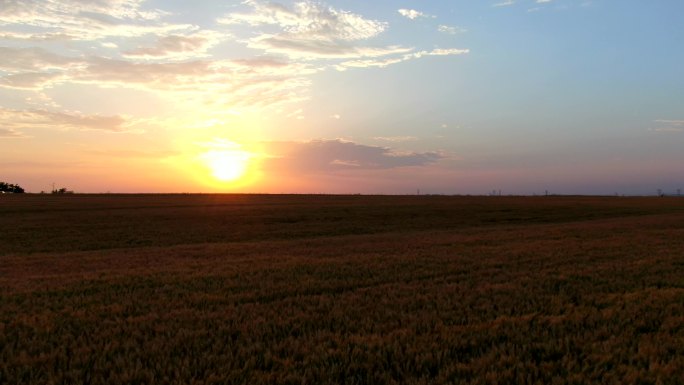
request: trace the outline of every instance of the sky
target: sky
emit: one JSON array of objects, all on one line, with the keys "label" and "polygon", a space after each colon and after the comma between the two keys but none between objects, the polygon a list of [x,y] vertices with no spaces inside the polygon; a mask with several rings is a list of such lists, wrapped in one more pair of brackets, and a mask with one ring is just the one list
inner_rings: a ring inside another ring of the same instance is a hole
[{"label": "sky", "polygon": [[599,194],[654,195],[658,190],[673,194],[684,185],[684,3],[679,0],[571,0],[365,1],[71,0],[0,0],[0,180],[20,185],[30,192],[50,191],[55,186],[86,193],[121,192],[169,193],[173,192],[435,194]]}]

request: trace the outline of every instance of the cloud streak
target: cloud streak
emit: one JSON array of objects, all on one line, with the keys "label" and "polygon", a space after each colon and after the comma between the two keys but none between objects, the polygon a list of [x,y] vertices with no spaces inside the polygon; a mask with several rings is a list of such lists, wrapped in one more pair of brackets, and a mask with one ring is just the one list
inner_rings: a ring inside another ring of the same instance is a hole
[{"label": "cloud streak", "polygon": [[23,134],[13,129],[5,128],[0,128],[0,138],[20,138],[25,137]]},{"label": "cloud streak", "polygon": [[654,121],[658,126],[649,128],[650,131],[659,132],[684,132],[684,120],[658,119]]},{"label": "cloud streak", "polygon": [[124,57],[135,59],[186,59],[201,56],[205,56],[207,50],[214,46],[223,39],[218,33],[211,31],[203,31],[185,36],[181,35],[171,35],[159,37],[154,45],[146,47],[142,46],[132,50],[127,51],[123,53]]},{"label": "cloud streak", "polygon": [[373,139],[382,141],[395,142],[401,142],[414,141],[418,139],[417,137],[411,136],[395,136],[391,137],[374,137]]},{"label": "cloud streak", "polygon": [[87,130],[96,130],[112,132],[123,132],[127,130],[126,120],[120,116],[111,116],[89,115],[78,113],[57,112],[37,109],[25,110],[20,110],[0,108],[0,125],[3,126],[6,133],[17,133],[18,130],[35,129]]},{"label": "cloud streak", "polygon": [[515,1],[513,0],[507,0],[493,4],[493,7],[502,7],[511,6],[515,4]]},{"label": "cloud streak", "polygon": [[306,142],[272,142],[265,144],[271,157],[265,164],[267,170],[276,171],[284,171],[296,173],[323,173],[347,170],[372,170],[427,166],[433,164],[442,159],[443,155],[436,152],[399,152],[388,147],[372,146],[337,139],[335,140],[317,140]]},{"label": "cloud streak", "polygon": [[338,69],[343,70],[347,68],[363,68],[376,67],[383,68],[395,64],[410,60],[418,59],[423,57],[432,56],[449,56],[469,54],[469,49],[435,49],[431,51],[422,51],[410,53],[395,57],[380,59],[362,59],[342,62],[338,67]]}]

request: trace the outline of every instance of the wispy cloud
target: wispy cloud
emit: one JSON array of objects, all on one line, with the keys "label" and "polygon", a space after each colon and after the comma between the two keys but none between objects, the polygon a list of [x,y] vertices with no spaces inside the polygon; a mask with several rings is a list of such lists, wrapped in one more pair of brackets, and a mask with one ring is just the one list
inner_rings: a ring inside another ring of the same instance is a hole
[{"label": "wispy cloud", "polygon": [[130,159],[132,158],[147,159],[160,159],[167,158],[179,155],[180,153],[176,151],[164,150],[155,151],[153,150],[148,151],[132,150],[120,150],[98,149],[88,149],[83,152],[90,154],[104,157]]},{"label": "wispy cloud", "polygon": [[535,0],[535,4],[540,5],[540,6],[533,7],[528,9],[527,12],[530,13],[536,12],[540,11],[544,9],[544,5],[552,3],[553,0]]},{"label": "wispy cloud", "polygon": [[263,33],[247,41],[249,47],[273,53],[284,54],[293,58],[332,58],[377,57],[405,51],[408,49],[396,46],[386,47],[364,47],[353,43],[372,38],[383,32],[387,27],[387,23],[376,20],[366,19],[359,15],[310,2],[298,2],[292,9],[277,3],[263,3],[259,1],[246,1],[253,11],[249,13],[233,13],[218,19],[219,23],[228,25],[235,24],[247,24],[253,26],[275,26],[281,30],[276,33]]},{"label": "wispy cloud", "polygon": [[[158,22],[166,13],[160,10],[143,8],[145,0],[103,0],[93,1],[71,0],[4,0],[0,9],[0,35],[7,39],[34,40],[96,40],[109,36],[140,36],[152,33],[164,35],[171,31],[187,30],[193,27],[187,24],[168,24]],[[32,32],[25,32],[27,26],[32,28]]]},{"label": "wispy cloud", "polygon": [[504,0],[506,1],[499,2],[492,5],[494,7],[501,7],[510,6],[515,4],[515,1],[513,0]]},{"label": "wispy cloud", "polygon": [[459,33],[463,33],[468,31],[467,30],[463,28],[459,27],[444,25],[439,25],[437,29],[439,32],[454,35]]},{"label": "wispy cloud", "polygon": [[210,48],[214,46],[227,36],[222,36],[216,32],[212,31],[201,31],[186,36],[180,35],[171,35],[159,37],[154,45],[144,47],[140,47],[124,52],[123,55],[128,58],[151,59],[180,59],[195,58],[205,56],[206,51]]},{"label": "wispy cloud", "polygon": [[277,3],[265,3],[254,0],[244,2],[251,6],[253,11],[246,14],[234,13],[218,19],[219,24],[241,24],[245,23],[253,26],[272,25],[281,27],[284,32],[280,33],[285,36],[310,40],[318,39],[351,41],[367,39],[377,35],[386,29],[387,23],[375,20],[366,19],[359,15],[325,6],[321,4],[307,1],[296,3],[292,9]]},{"label": "wispy cloud", "polygon": [[249,44],[250,48],[260,49],[270,53],[284,54],[291,58],[300,60],[333,59],[342,59],[385,56],[410,52],[413,48],[403,47],[398,45],[385,47],[374,47],[356,46],[332,40],[313,40],[274,35],[263,35],[259,37],[251,40]]},{"label": "wispy cloud", "polygon": [[22,138],[26,136],[23,134],[13,129],[7,128],[0,128],[0,138]]},{"label": "wispy cloud", "polygon": [[414,9],[403,9],[403,8],[398,10],[398,13],[403,16],[409,19],[414,20],[420,18],[434,18],[434,16],[423,13]]},{"label": "wispy cloud", "polygon": [[0,124],[9,132],[16,132],[17,130],[36,129],[89,130],[99,130],[113,132],[121,132],[126,131],[126,120],[120,116],[111,116],[89,115],[74,112],[70,113],[66,112],[58,112],[34,109],[30,110],[20,110],[0,108]]},{"label": "wispy cloud", "polygon": [[12,73],[32,71],[39,70],[43,71],[52,70],[65,70],[74,67],[84,60],[77,58],[72,58],[52,53],[44,49],[35,47],[25,48],[0,47],[0,55],[3,59],[0,62],[0,69]]},{"label": "wispy cloud", "polygon": [[[245,2],[252,12],[239,12],[226,15],[217,21],[225,25],[245,24],[253,26],[263,26],[276,27],[279,31],[259,34],[246,40],[248,47],[261,50],[270,54],[284,55],[291,60],[302,62],[311,62],[323,60],[336,62],[331,65],[342,71],[347,68],[382,67],[425,56],[450,55],[466,53],[468,49],[437,49],[430,51],[417,51],[412,47],[397,45],[371,46],[367,42],[385,31],[388,23],[377,20],[367,19],[359,15],[308,1],[300,2],[291,7],[277,3],[270,3],[254,0]],[[429,17],[416,10],[404,9],[399,12],[408,18]],[[324,68],[318,63],[317,68]]]},{"label": "wispy cloud", "polygon": [[431,51],[422,51],[405,54],[401,56],[382,59],[375,59],[359,60],[345,61],[338,66],[338,69],[343,70],[346,68],[357,68],[380,67],[380,68],[410,60],[417,59],[428,56],[448,56],[468,54],[470,49],[436,49]]},{"label": "wispy cloud", "polygon": [[393,142],[402,142],[413,141],[417,140],[417,137],[411,136],[394,136],[390,137],[374,137],[373,139],[382,141]]},{"label": "wispy cloud", "polygon": [[62,76],[58,73],[36,72],[28,72],[26,73],[11,74],[0,78],[0,87],[29,90],[39,90],[52,83],[57,83]]},{"label": "wispy cloud", "polygon": [[650,131],[659,132],[684,132],[684,120],[676,120],[662,119],[658,119],[653,122],[657,124],[654,126],[649,128]]},{"label": "wispy cloud", "polygon": [[654,121],[657,123],[661,123],[671,125],[680,126],[684,126],[684,120],[671,120],[659,119]]}]

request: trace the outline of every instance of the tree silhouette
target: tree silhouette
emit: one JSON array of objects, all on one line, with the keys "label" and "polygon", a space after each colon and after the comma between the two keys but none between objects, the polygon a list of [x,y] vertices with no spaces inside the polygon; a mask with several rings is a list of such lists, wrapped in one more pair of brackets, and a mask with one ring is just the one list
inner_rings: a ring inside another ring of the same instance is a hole
[{"label": "tree silhouette", "polygon": [[57,189],[52,188],[54,189],[50,192],[53,194],[73,194],[74,192],[64,187]]},{"label": "tree silhouette", "polygon": [[25,191],[24,189],[17,184],[11,184],[4,182],[0,182],[0,192],[5,193],[24,193]]}]

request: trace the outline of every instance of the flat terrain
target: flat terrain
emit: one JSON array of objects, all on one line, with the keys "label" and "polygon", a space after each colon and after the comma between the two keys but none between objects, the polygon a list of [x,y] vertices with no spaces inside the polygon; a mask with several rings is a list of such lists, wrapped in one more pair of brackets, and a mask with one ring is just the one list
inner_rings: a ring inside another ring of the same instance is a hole
[{"label": "flat terrain", "polygon": [[506,384],[602,383],[607,384],[684,384],[684,198],[559,197],[334,196],[222,195],[16,195],[0,195],[0,384]]}]

